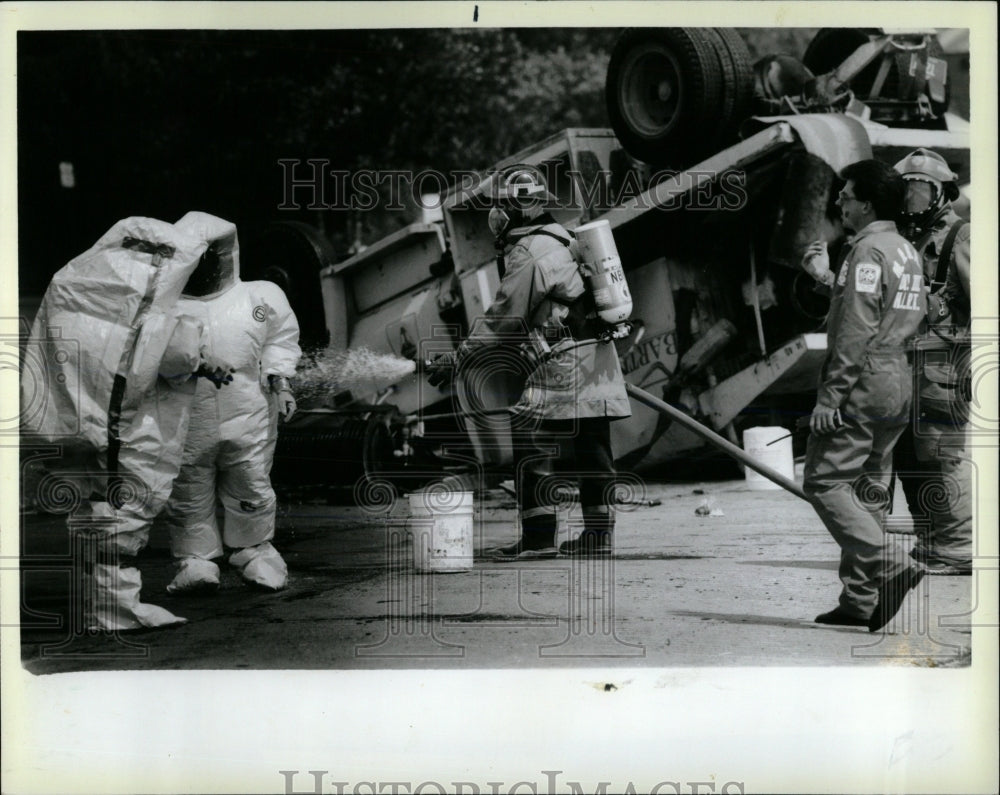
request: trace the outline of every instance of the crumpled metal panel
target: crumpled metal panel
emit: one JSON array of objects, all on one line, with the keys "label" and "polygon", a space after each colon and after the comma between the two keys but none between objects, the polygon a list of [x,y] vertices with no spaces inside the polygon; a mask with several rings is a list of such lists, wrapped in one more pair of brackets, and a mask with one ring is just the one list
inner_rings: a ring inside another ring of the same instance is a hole
[{"label": "crumpled metal panel", "polygon": [[849,164],[874,157],[868,131],[860,121],[850,116],[836,113],[806,114],[793,116],[755,117],[748,121],[751,130],[756,123],[762,126],[780,124],[792,129],[807,151],[825,161],[838,173]]}]

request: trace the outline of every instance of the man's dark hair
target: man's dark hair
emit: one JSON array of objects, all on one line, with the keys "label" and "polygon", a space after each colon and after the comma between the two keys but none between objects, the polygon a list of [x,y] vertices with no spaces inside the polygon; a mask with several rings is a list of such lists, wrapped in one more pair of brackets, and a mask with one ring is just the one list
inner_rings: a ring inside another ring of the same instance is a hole
[{"label": "man's dark hair", "polygon": [[852,180],[857,200],[870,202],[878,220],[897,220],[903,206],[905,190],[905,183],[901,175],[891,166],[879,160],[870,159],[851,164],[844,168],[840,175],[843,180]]}]

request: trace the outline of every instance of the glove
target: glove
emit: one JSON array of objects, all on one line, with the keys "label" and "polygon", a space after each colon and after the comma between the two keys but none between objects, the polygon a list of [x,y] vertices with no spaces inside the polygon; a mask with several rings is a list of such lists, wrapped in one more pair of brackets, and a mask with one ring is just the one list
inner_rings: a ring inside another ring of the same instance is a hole
[{"label": "glove", "polygon": [[193,375],[197,377],[203,377],[210,381],[219,389],[224,385],[232,382],[233,378],[234,368],[227,368],[221,365],[213,365],[203,361]]},{"label": "glove", "polygon": [[439,388],[443,388],[451,383],[454,378],[455,364],[456,358],[454,353],[449,352],[438,354],[432,359],[424,362],[423,369],[428,381],[431,385]]},{"label": "glove", "polygon": [[626,338],[632,333],[633,327],[630,321],[627,320],[614,325],[606,324],[600,335],[600,339],[605,342],[616,340],[621,340]]},{"label": "glove", "polygon": [[278,404],[279,416],[285,421],[290,420],[297,409],[297,405],[294,397],[291,391],[287,390],[281,390],[278,394]]},{"label": "glove", "polygon": [[268,380],[271,391],[277,395],[277,401],[279,416],[283,421],[287,421],[291,419],[297,408],[296,402],[287,378],[273,374],[268,376]]}]

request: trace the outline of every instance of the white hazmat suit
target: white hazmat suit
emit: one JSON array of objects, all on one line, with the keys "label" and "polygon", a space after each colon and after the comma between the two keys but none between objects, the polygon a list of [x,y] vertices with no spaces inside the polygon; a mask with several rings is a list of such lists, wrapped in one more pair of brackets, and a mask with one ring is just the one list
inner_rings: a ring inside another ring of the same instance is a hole
[{"label": "white hazmat suit", "polygon": [[[239,250],[235,225],[207,213],[191,212],[175,224],[179,229],[206,242],[211,247],[201,268],[214,268],[214,272],[197,274],[178,304],[184,312],[203,321],[203,348],[235,369],[233,383],[221,391],[208,384],[198,384],[180,472],[166,512],[178,572],[168,588],[171,593],[217,588],[220,568],[212,561],[224,554],[224,546],[235,550],[228,559],[246,581],[275,591],[286,586],[287,565],[271,544],[275,528],[276,499],[269,477],[275,447],[278,413],[290,416],[295,404],[284,380],[293,375],[301,353],[298,344],[299,326],[283,292],[276,284],[264,281],[242,282],[239,277]],[[224,508],[224,526],[221,534],[216,519],[217,498]]]},{"label": "white hazmat suit", "polygon": [[140,572],[126,563],[147,544],[151,522],[164,507],[181,464],[181,455],[200,362],[200,322],[183,314],[177,305],[182,289],[205,251],[207,243],[157,219],[134,217],[120,221],[89,250],[72,260],[53,277],[37,314],[26,350],[21,382],[23,429],[28,438],[62,446],[62,457],[55,466],[61,479],[77,491],[78,507],[69,517],[70,532],[87,538],[82,577],[85,629],[124,630],[170,625],[186,621],[159,607],[139,602]]}]

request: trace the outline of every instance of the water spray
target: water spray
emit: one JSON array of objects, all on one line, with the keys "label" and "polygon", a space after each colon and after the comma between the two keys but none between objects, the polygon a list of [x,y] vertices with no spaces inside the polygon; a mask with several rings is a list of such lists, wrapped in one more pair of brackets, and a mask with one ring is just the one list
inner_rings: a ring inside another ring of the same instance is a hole
[{"label": "water spray", "polygon": [[345,391],[362,392],[380,392],[416,371],[416,362],[391,354],[380,353],[364,348],[354,348],[347,350],[327,349],[305,358],[296,375],[296,393],[303,399],[321,399],[331,394]]}]

